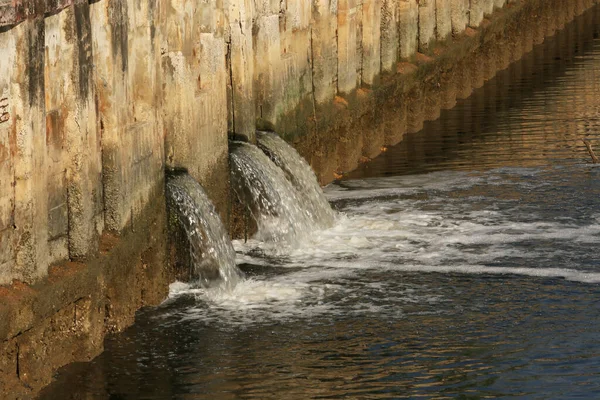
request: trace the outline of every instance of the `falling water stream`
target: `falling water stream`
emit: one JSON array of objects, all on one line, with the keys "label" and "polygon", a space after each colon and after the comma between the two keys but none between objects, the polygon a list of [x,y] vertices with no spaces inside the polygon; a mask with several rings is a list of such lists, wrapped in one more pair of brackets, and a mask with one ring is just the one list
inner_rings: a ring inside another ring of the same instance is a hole
[{"label": "falling water stream", "polygon": [[334,221],[335,215],[324,194],[320,186],[312,169],[304,159],[299,155],[295,149],[277,135],[270,132],[257,132],[257,143],[259,148],[262,149],[277,166],[284,171],[286,177],[292,184],[295,190],[294,197],[295,202],[301,205],[303,211],[313,223],[313,230],[318,228],[323,229],[331,227]]},{"label": "falling water stream", "polygon": [[230,155],[231,165],[232,186],[244,204],[248,205],[258,227],[255,239],[263,243],[275,244],[272,248],[281,249],[283,245],[290,246],[296,245],[317,229],[332,226],[334,214],[319,188],[314,173],[295,151],[291,152],[282,145],[289,146],[282,141],[268,140],[263,136],[272,154],[277,154],[276,160],[292,160],[295,170],[284,171],[256,146],[241,142],[235,142]]},{"label": "falling water stream", "polygon": [[186,173],[168,178],[167,185],[168,197],[177,216],[178,221],[186,234],[189,248],[192,271],[192,281],[188,286],[193,287],[197,282],[205,288],[214,287],[230,291],[244,276],[235,263],[235,252],[228,235],[215,208],[199,183]]},{"label": "falling water stream", "polygon": [[90,398],[99,399],[297,399],[317,398],[382,399],[411,398],[600,398],[600,251],[600,167],[590,162],[582,137],[600,145],[600,11],[597,7],[483,86],[416,135],[407,135],[402,143],[323,190],[334,211],[324,225],[314,224],[324,218],[303,208],[309,203],[324,204],[310,194],[314,187],[299,194],[298,168],[283,154],[275,136],[259,134],[260,148],[238,143],[231,156],[234,186],[258,221],[259,233],[248,241],[233,241],[237,265],[247,276],[231,289],[217,293],[181,282],[172,285],[169,299],[161,306],[140,312],[133,327],[107,341],[105,352],[90,363],[68,366],[42,395],[44,399]]}]

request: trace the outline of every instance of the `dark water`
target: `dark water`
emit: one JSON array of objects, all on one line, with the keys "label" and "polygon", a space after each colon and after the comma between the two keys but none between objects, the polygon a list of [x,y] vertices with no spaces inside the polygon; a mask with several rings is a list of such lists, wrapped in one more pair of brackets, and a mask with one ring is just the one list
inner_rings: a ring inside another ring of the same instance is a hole
[{"label": "dark water", "polygon": [[256,241],[235,244],[240,265],[250,278],[228,294],[197,290],[182,284],[172,286],[172,297],[162,306],[140,312],[135,326],[106,343],[106,352],[91,363],[67,367],[41,397],[45,399],[87,398],[102,399],[164,399],[447,398],[600,398],[600,167],[593,166],[580,139],[586,137],[600,146],[600,13],[598,7],[493,80],[435,122],[353,174],[349,179],[326,188],[327,197],[341,214],[333,228],[318,232],[296,247],[276,249]]}]

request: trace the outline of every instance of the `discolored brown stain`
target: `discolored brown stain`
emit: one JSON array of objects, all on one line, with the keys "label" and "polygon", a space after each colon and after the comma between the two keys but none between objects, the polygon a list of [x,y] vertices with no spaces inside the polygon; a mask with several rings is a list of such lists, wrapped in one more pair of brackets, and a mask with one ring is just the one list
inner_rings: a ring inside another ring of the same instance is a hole
[{"label": "discolored brown stain", "polygon": [[47,113],[46,118],[46,145],[53,148],[53,149],[60,150],[62,149],[64,140],[64,120],[61,116],[58,110],[53,110]]},{"label": "discolored brown stain", "polygon": [[3,301],[8,301],[17,302],[24,297],[32,295],[35,291],[31,287],[31,286],[23,282],[16,280],[9,286],[0,286],[0,298]]},{"label": "discolored brown stain", "polygon": [[30,25],[27,31],[27,47],[28,51],[27,70],[29,105],[39,104],[44,102],[44,83],[45,45],[45,21],[41,18],[37,18],[34,23]]},{"label": "discolored brown stain", "polygon": [[128,55],[129,51],[128,46],[128,33],[129,29],[128,6],[126,0],[114,0],[109,5],[109,22],[112,26],[111,33],[111,40],[113,57],[116,61],[120,56],[121,66],[121,71],[126,72],[128,65]]},{"label": "discolored brown stain", "polygon": [[51,282],[56,282],[67,277],[75,275],[81,271],[86,268],[86,264],[79,262],[68,261],[63,263],[52,266],[49,269],[48,280]]},{"label": "discolored brown stain", "polygon": [[82,100],[87,99],[91,88],[91,77],[93,65],[92,52],[92,47],[91,24],[89,14],[89,4],[86,2],[80,3],[74,5],[76,43],[78,52],[75,68],[79,76],[79,95]]}]

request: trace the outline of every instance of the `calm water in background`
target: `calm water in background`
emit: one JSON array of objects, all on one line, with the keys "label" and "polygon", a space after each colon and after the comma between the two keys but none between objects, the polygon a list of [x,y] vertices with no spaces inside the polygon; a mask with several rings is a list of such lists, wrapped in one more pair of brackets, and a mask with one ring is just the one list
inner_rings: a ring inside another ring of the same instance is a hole
[{"label": "calm water in background", "polygon": [[250,278],[229,295],[214,295],[180,284],[172,285],[172,297],[160,307],[140,312],[135,326],[107,341],[105,353],[90,363],[67,367],[41,397],[46,399],[87,398],[110,399],[176,399],[435,398],[455,397],[600,398],[600,168],[588,163],[588,155],[580,139],[586,137],[600,146],[600,9],[595,10],[506,71],[436,121],[338,183],[325,189],[329,200],[341,214],[334,227],[293,248],[276,251],[258,242],[235,243],[239,262]]}]

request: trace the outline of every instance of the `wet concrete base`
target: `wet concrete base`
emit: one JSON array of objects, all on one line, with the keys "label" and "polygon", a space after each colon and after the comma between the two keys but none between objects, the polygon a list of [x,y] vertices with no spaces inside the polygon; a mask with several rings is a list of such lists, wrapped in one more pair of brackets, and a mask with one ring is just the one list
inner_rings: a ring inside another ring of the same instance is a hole
[{"label": "wet concrete base", "polygon": [[[496,10],[491,18],[486,18],[477,29],[467,28],[464,33],[429,46],[427,54],[419,53],[411,59],[398,62],[395,73],[381,74],[372,86],[361,88],[344,97],[337,96],[332,104],[317,104],[311,112],[307,113],[303,124],[299,124],[295,132],[284,135],[312,165],[321,184],[325,185],[386,150],[388,146],[398,144],[407,132],[415,133],[421,130],[425,121],[438,119],[442,109],[452,108],[458,99],[466,98],[476,89],[495,76],[496,72],[505,69],[558,30],[596,4],[595,0],[580,0],[566,2],[562,0],[510,1],[504,8]],[[296,114],[284,120],[300,120]]]},{"label": "wet concrete base", "polygon": [[90,360],[102,352],[104,339],[107,334],[118,332],[132,324],[137,310],[143,306],[159,304],[168,294],[168,284],[174,279],[167,267],[166,246],[166,216],[163,193],[155,193],[153,206],[146,208],[136,225],[119,237],[105,234],[102,238],[100,256],[86,264],[70,262],[51,267],[48,277],[38,284],[31,286],[16,282],[7,287],[0,287],[0,354],[0,399],[20,399],[33,397],[40,389],[50,383],[57,369],[71,362]]}]

